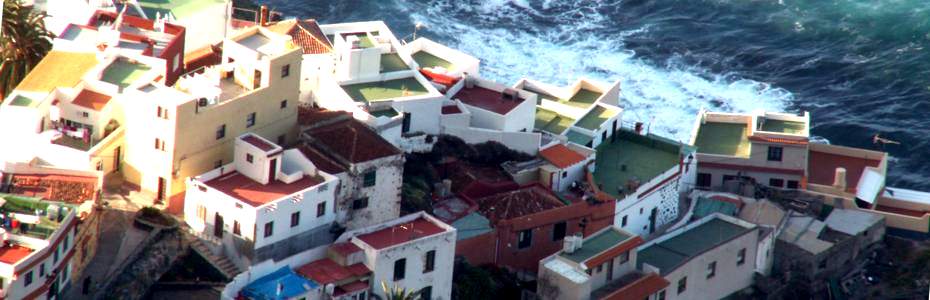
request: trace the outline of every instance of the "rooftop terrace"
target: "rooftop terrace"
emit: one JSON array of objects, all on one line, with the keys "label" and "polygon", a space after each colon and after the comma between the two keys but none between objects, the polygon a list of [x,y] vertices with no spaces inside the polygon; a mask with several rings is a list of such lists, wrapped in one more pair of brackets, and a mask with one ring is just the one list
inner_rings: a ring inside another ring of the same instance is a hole
[{"label": "rooftop terrace", "polygon": [[505,99],[503,93],[493,90],[476,86],[472,88],[464,87],[458,92],[453,97],[468,105],[476,107],[502,115],[505,115],[525,101],[518,96],[514,98]]},{"label": "rooftop terrace", "polygon": [[697,139],[695,141],[695,145],[700,153],[723,155],[742,157],[749,157],[750,153],[750,144],[748,137],[747,125],[743,123],[729,123],[707,122],[699,127]]},{"label": "rooftop terrace", "polygon": [[415,52],[412,56],[413,58],[421,68],[428,68],[441,67],[445,69],[450,71],[454,70],[455,66],[450,62],[444,59],[422,50]]},{"label": "rooftop terrace", "polygon": [[608,249],[612,248],[633,237],[612,228],[610,229],[601,231],[595,235],[587,237],[583,242],[582,247],[571,253],[560,252],[559,255],[576,263],[581,263]]},{"label": "rooftop terrace", "polygon": [[225,4],[225,1],[221,0],[139,0],[138,2],[149,19],[154,19],[157,12],[164,16],[169,12],[178,18],[186,18],[198,13],[207,8],[217,5]]},{"label": "rooftop terrace", "polygon": [[595,92],[582,88],[569,99],[562,99],[547,93],[540,91],[531,89],[530,91],[538,94],[540,98],[579,108],[587,108],[594,104],[603,94],[598,92]]},{"label": "rooftop terrace", "polygon": [[230,173],[205,182],[204,184],[221,192],[253,206],[260,206],[267,203],[278,200],[291,195],[318,184],[322,182],[321,178],[306,175],[301,179],[289,184],[276,180],[266,185],[264,185],[236,171]]},{"label": "rooftop terrace", "polygon": [[151,69],[149,66],[143,64],[130,62],[124,59],[117,59],[104,70],[101,80],[118,86],[121,88],[125,88],[134,82]]},{"label": "rooftop terrace", "polygon": [[808,160],[808,183],[831,186],[834,184],[835,170],[842,167],[846,170],[847,192],[854,192],[861,177],[866,167],[878,167],[882,161],[876,159],[872,159],[819,151],[813,149],[809,151]]},{"label": "rooftop terrace", "polygon": [[565,135],[568,141],[580,145],[587,146],[587,144],[593,140],[593,137],[582,133],[571,128]]},{"label": "rooftop terrace", "polygon": [[578,122],[576,126],[593,131],[597,131],[601,126],[606,121],[620,113],[620,110],[612,108],[609,108],[599,105],[594,107],[591,111],[584,115]]},{"label": "rooftop terrace", "polygon": [[357,238],[376,249],[382,249],[409,242],[421,238],[442,233],[446,230],[421,216],[411,221],[398,224],[369,233],[358,236]]},{"label": "rooftop terrace", "polygon": [[33,99],[20,95],[17,95],[11,100],[10,105],[17,106],[29,107],[33,107],[39,103],[38,101],[34,101]]},{"label": "rooftop terrace", "polygon": [[38,63],[17,87],[16,90],[48,93],[58,87],[73,87],[79,83],[83,75],[97,65],[98,61],[93,53],[84,53],[57,51],[52,50]]},{"label": "rooftop terrace", "polygon": [[642,268],[643,263],[647,263],[660,269],[662,275],[666,275],[693,257],[700,255],[738,236],[743,234],[751,229],[715,217],[702,224],[686,230],[669,233],[673,237],[638,250],[638,268]]},{"label": "rooftop terrace", "polygon": [[397,53],[386,53],[381,55],[381,73],[386,73],[398,71],[411,70],[410,68],[402,59]]},{"label": "rooftop terrace", "polygon": [[561,134],[576,121],[569,117],[561,115],[556,112],[549,110],[537,107],[535,118],[535,129],[559,135]]},{"label": "rooftop terrace", "polygon": [[769,119],[762,117],[764,118],[759,118],[760,122],[759,130],[770,132],[783,133],[788,134],[799,135],[804,133],[805,124],[801,122],[791,121],[778,120],[774,119]]},{"label": "rooftop terrace", "polygon": [[627,184],[632,181],[639,181],[640,184],[644,184],[678,164],[680,157],[680,146],[676,144],[653,137],[642,136],[626,130],[619,130],[616,134],[617,138],[612,141],[606,141],[597,146],[596,169],[593,175],[595,182],[600,185],[602,190],[618,198],[623,198],[622,189],[627,193],[634,191],[625,191]]},{"label": "rooftop terrace", "polygon": [[74,209],[73,206],[58,202],[53,202],[45,201],[40,199],[6,194],[0,194],[0,199],[4,200],[0,209],[0,214],[19,220],[22,223],[27,223],[31,225],[27,228],[23,226],[15,229],[11,228],[7,225],[3,225],[4,230],[12,234],[21,235],[44,240],[49,238],[60,226],[69,211]]},{"label": "rooftop terrace", "polygon": [[417,96],[427,94],[429,90],[413,77],[404,78],[384,81],[372,82],[344,85],[342,87],[351,98],[357,102],[373,102],[409,96]]}]

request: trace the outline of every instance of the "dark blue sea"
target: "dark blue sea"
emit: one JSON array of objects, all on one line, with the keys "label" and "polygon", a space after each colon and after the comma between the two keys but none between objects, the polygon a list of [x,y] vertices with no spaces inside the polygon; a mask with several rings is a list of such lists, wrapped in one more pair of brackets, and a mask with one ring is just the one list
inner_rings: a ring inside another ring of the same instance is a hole
[{"label": "dark blue sea", "polygon": [[324,23],[375,20],[384,20],[399,38],[412,33],[416,21],[427,25],[419,34],[478,57],[482,62],[482,75],[509,85],[524,76],[562,85],[582,76],[607,81],[621,80],[625,121],[653,122],[653,130],[686,142],[697,111],[701,108],[723,111],[749,111],[757,109],[794,112],[810,111],[812,115],[812,134],[833,144],[877,149],[870,138],[877,133],[902,144],[884,148],[891,153],[889,185],[930,191],[930,0],[664,0],[586,1],[582,0],[524,1],[423,0],[323,1],[265,0],[266,4],[290,17],[315,18]]}]

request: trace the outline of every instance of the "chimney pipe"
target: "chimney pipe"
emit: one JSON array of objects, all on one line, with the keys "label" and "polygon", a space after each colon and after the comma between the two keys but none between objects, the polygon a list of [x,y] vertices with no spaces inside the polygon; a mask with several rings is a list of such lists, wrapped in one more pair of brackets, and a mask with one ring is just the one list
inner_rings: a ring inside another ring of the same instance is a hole
[{"label": "chimney pipe", "polygon": [[838,189],[843,190],[845,190],[847,186],[846,173],[846,169],[841,167],[837,167],[835,171],[834,181],[833,186]]},{"label": "chimney pipe", "polygon": [[265,27],[263,26],[267,26],[269,15],[269,11],[267,5],[261,5],[259,15],[259,25]]}]

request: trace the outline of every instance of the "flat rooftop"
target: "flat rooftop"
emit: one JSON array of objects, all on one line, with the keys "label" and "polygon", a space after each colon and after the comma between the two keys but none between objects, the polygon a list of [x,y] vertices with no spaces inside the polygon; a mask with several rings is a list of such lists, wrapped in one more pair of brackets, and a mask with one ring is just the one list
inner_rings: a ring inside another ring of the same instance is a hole
[{"label": "flat rooftop", "polygon": [[569,117],[561,115],[556,112],[538,107],[536,108],[534,128],[538,130],[547,132],[558,135],[562,134],[567,129],[576,121]]},{"label": "flat rooftop", "polygon": [[568,141],[581,145],[585,146],[593,140],[593,137],[575,130],[571,128],[565,135]]},{"label": "flat rooftop", "polygon": [[117,59],[104,70],[101,80],[118,86],[121,88],[127,87],[134,82],[151,69],[149,66],[143,64],[130,62],[121,58],[122,59]]},{"label": "flat rooftop", "polygon": [[355,102],[373,102],[403,97],[424,95],[428,93],[428,89],[413,77],[383,81],[343,85],[342,88]]},{"label": "flat rooftop", "polygon": [[603,94],[601,93],[582,88],[569,99],[563,99],[541,91],[529,89],[529,91],[538,94],[540,98],[560,103],[578,108],[587,108],[594,104]]},{"label": "flat rooftop", "polygon": [[169,12],[178,18],[187,18],[204,10],[213,6],[220,5],[224,5],[226,1],[220,0],[139,0],[138,2],[149,19],[154,19],[157,12],[164,16]]},{"label": "flat rooftop", "polygon": [[32,99],[21,95],[17,95],[11,100],[10,105],[17,106],[29,107],[33,107],[39,104],[39,101],[36,101]]},{"label": "flat rooftop", "polygon": [[323,182],[320,178],[305,175],[302,179],[289,184],[276,180],[266,185],[263,185],[236,171],[230,173],[205,182],[204,184],[221,192],[254,206],[260,206],[264,204],[278,200]]},{"label": "flat rooftop", "polygon": [[858,182],[866,167],[878,167],[881,161],[870,159],[843,155],[818,151],[811,149],[808,155],[808,182],[821,185],[833,186],[836,169],[841,167],[846,169],[847,191],[854,192]]},{"label": "flat rooftop", "polygon": [[267,142],[262,139],[257,137],[254,135],[248,135],[241,138],[245,142],[258,148],[263,151],[267,152],[275,149],[276,146]]},{"label": "flat rooftop", "polygon": [[704,124],[700,125],[695,143],[699,153],[723,155],[742,157],[749,157],[750,153],[750,143],[748,137],[747,125],[744,123],[729,123],[711,122],[709,121]]},{"label": "flat rooftop", "polygon": [[502,115],[505,115],[521,104],[525,100],[516,95],[515,98],[509,98],[505,99],[503,93],[482,87],[475,86],[471,88],[464,87],[452,97],[460,100],[465,104],[476,107]]},{"label": "flat rooftop", "polygon": [[366,32],[356,32],[352,33],[344,33],[340,35],[345,39],[348,40],[347,38],[351,36],[355,36],[358,37],[359,41],[358,48],[362,49],[374,47],[374,43],[371,39]]},{"label": "flat rooftop", "polygon": [[398,71],[411,70],[411,69],[403,60],[397,53],[386,53],[381,55],[381,61],[380,59],[381,67],[381,73],[386,73]]},{"label": "flat rooftop", "polygon": [[603,252],[608,249],[618,246],[623,242],[633,237],[611,228],[611,229],[604,230],[592,236],[585,238],[581,248],[576,250],[572,253],[559,252],[559,255],[576,263],[581,263]]},{"label": "flat rooftop", "polygon": [[65,52],[53,50],[48,53],[31,71],[20,83],[15,90],[47,93],[58,87],[73,87],[80,82],[81,77],[97,65],[98,61],[95,55],[91,53]]},{"label": "flat rooftop", "polygon": [[780,120],[763,118],[759,118],[760,122],[759,130],[770,132],[790,134],[797,135],[803,134],[805,127],[805,123],[801,122]]},{"label": "flat rooftop", "polygon": [[596,106],[579,120],[575,126],[594,131],[597,131],[602,125],[606,121],[620,113],[620,109],[608,108],[601,105]]},{"label": "flat rooftop", "polygon": [[[597,146],[596,163],[596,169],[593,175],[595,182],[600,185],[602,190],[617,198],[624,198],[619,189],[625,189],[629,182],[634,181],[644,184],[678,164],[680,159],[680,146],[660,139],[640,135],[624,130],[619,130],[616,134],[616,139],[612,141],[606,141]],[[628,193],[634,191],[624,191]]]},{"label": "flat rooftop", "polygon": [[22,260],[35,251],[30,248],[18,245],[13,245],[7,246],[0,247],[0,262],[11,265],[15,264]]},{"label": "flat rooftop", "polygon": [[421,238],[438,234],[445,232],[445,229],[424,218],[420,217],[410,222],[401,223],[393,226],[369,233],[358,236],[357,238],[369,245],[379,250],[405,243]]},{"label": "flat rooftop", "polygon": [[666,240],[651,245],[645,248],[640,249],[638,253],[638,269],[642,269],[642,264],[647,263],[660,269],[663,276],[669,273],[693,257],[700,255],[745,233],[751,229],[717,218],[712,218],[706,222],[693,228],[683,231],[671,232],[674,236]]},{"label": "flat rooftop", "polygon": [[[20,235],[43,240],[47,239],[62,225],[61,222],[74,207],[60,202],[50,202],[34,198],[0,194],[5,201],[0,208],[0,213],[8,215],[12,213],[23,215],[35,216],[38,222],[31,224],[28,230],[21,227],[17,229],[5,228],[9,234]],[[36,214],[37,210],[46,214]]]},{"label": "flat rooftop", "polygon": [[416,52],[412,56],[413,58],[421,68],[428,68],[441,67],[445,69],[450,71],[454,70],[455,66],[449,61],[434,55],[426,51],[421,50]]}]

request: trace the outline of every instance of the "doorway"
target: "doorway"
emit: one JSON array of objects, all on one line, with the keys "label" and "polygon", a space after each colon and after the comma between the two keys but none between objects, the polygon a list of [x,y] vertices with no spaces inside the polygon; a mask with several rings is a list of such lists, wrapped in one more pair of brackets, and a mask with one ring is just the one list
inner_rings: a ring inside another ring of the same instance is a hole
[{"label": "doorway", "polygon": [[276,165],[277,159],[272,159],[270,162],[268,178],[268,182],[269,184],[274,182],[276,171]]},{"label": "doorway", "polygon": [[214,236],[222,239],[223,235],[224,221],[222,216],[218,213],[215,213],[214,228]]},{"label": "doorway", "polygon": [[158,180],[157,195],[156,200],[160,201],[159,202],[164,200],[166,192],[166,181],[163,177],[159,177]]}]

